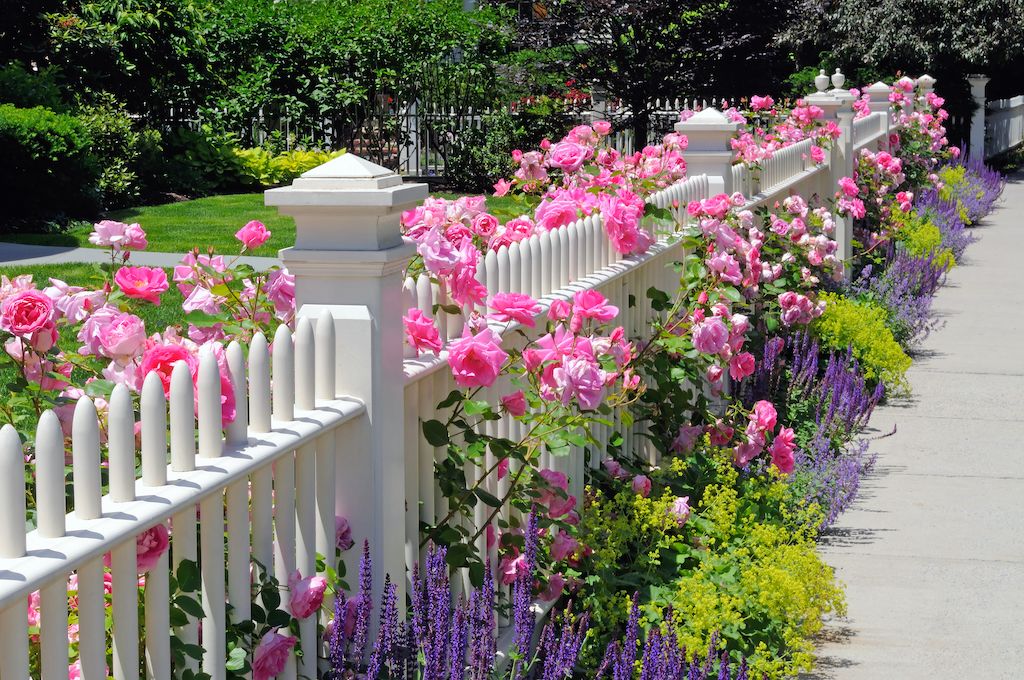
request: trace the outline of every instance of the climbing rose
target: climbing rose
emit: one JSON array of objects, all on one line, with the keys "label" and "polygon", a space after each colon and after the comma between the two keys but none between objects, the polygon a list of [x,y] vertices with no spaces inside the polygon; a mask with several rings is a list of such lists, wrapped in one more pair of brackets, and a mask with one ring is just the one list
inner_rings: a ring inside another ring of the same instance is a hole
[{"label": "climbing rose", "polygon": [[324,577],[317,575],[302,578],[300,572],[297,570],[289,576],[288,583],[291,594],[289,604],[289,608],[293,616],[298,619],[304,619],[315,613],[321,606],[328,582]]},{"label": "climbing rose", "polygon": [[594,289],[587,289],[575,293],[573,297],[573,315],[584,319],[589,318],[603,323],[609,321],[617,315],[619,311],[617,307],[609,304],[607,298]]},{"label": "climbing rose", "polygon": [[16,336],[26,337],[48,326],[52,321],[54,306],[53,301],[43,293],[34,289],[27,289],[4,298],[0,306],[0,328]]},{"label": "climbing rose", "polygon": [[674,501],[669,511],[670,515],[674,518],[678,526],[682,527],[687,521],[690,515],[689,496],[677,497]]},{"label": "climbing rose", "polygon": [[644,497],[649,496],[651,489],[651,481],[646,475],[637,475],[633,478],[632,487],[634,492]]},{"label": "climbing rose", "polygon": [[699,425],[693,426],[681,426],[676,437],[672,442],[670,446],[670,450],[676,453],[688,453],[692,451],[698,438],[703,432],[703,427]]},{"label": "climbing rose", "polygon": [[560,597],[566,584],[566,580],[560,572],[556,572],[549,577],[547,587],[539,595],[540,599],[547,602],[552,602]]},{"label": "climbing rose", "polygon": [[620,463],[613,458],[606,458],[602,463],[602,465],[611,476],[618,479],[622,479],[628,476],[628,472],[624,469]]},{"label": "climbing rose", "polygon": [[410,308],[403,318],[406,336],[410,346],[414,348],[418,355],[421,351],[430,350],[436,352],[440,352],[442,348],[442,342],[432,319],[421,310],[417,308]]},{"label": "climbing rose", "polygon": [[265,633],[253,653],[253,680],[270,680],[282,672],[293,647],[297,641],[295,637],[289,636],[283,636],[277,633],[278,628],[274,628]]},{"label": "climbing rose", "polygon": [[750,415],[750,420],[755,423],[757,428],[763,432],[773,432],[777,422],[777,412],[774,406],[771,402],[764,400],[759,400],[754,404],[753,409]]},{"label": "climbing rose", "polygon": [[128,313],[117,313],[98,329],[99,343],[102,355],[115,360],[124,365],[144,350],[147,339],[145,325],[139,317]]},{"label": "climbing rose", "polygon": [[569,318],[572,312],[572,307],[568,301],[559,299],[556,299],[551,302],[547,315],[550,321],[557,322]]},{"label": "climbing rose", "polygon": [[706,354],[717,354],[723,347],[728,339],[729,332],[719,317],[712,317],[694,325],[692,331],[692,340],[695,348],[699,351]]},{"label": "climbing rose", "polygon": [[501,404],[511,416],[518,417],[524,415],[527,408],[527,403],[522,389],[501,397]]},{"label": "climbing rose", "polygon": [[744,352],[734,356],[730,359],[729,366],[729,374],[735,380],[741,380],[754,372],[755,362],[753,355],[748,352]]},{"label": "climbing rose", "polygon": [[242,243],[245,249],[250,250],[254,250],[258,248],[268,241],[271,236],[271,232],[267,230],[264,224],[256,220],[252,220],[243,226],[239,231],[235,233],[235,237]]},{"label": "climbing rose", "polygon": [[124,294],[130,298],[144,300],[159,306],[160,300],[160,295],[167,290],[169,286],[166,274],[161,268],[141,266],[137,267],[121,267],[114,276],[114,280]]},{"label": "climbing rose", "polygon": [[139,367],[139,373],[144,376],[152,372],[156,373],[161,381],[165,395],[169,395],[172,371],[176,362],[185,361],[192,375],[196,374],[198,370],[198,359],[184,346],[177,344],[154,344],[145,351]]},{"label": "climbing rose", "polygon": [[795,462],[793,452],[795,448],[795,434],[792,428],[782,427],[771,444],[769,450],[773,464],[784,474],[790,474],[793,470],[795,466]]},{"label": "climbing rose", "polygon": [[517,555],[507,555],[502,558],[499,567],[501,584],[510,585],[515,582],[520,572],[525,572],[527,568],[525,553]]},{"label": "climbing rose", "polygon": [[579,546],[579,542],[564,530],[559,529],[552,542],[550,552],[552,560],[556,561],[560,561],[575,553]]},{"label": "climbing rose", "polygon": [[338,550],[345,551],[351,548],[354,544],[351,527],[346,517],[336,515],[335,520],[335,530],[336,546]]},{"label": "climbing rose", "polygon": [[855,181],[850,177],[842,177],[838,182],[840,188],[845,195],[851,198],[857,197],[859,193],[859,189]]},{"label": "climbing rose", "polygon": [[138,536],[136,540],[137,560],[137,566],[139,573],[145,573],[156,566],[161,556],[167,551],[169,544],[169,532],[164,524],[160,522]]},{"label": "climbing rose", "polygon": [[528,327],[536,327],[534,318],[540,310],[540,305],[531,296],[518,293],[498,293],[492,297],[488,306],[496,311],[488,315],[488,318],[503,322],[518,322]]},{"label": "climbing rose", "polygon": [[149,245],[144,231],[138,223],[128,224],[109,220],[105,220],[94,224],[94,229],[89,236],[90,243],[99,246],[110,247],[116,250],[143,250]]},{"label": "climbing rose", "polygon": [[592,154],[592,150],[587,147],[571,141],[563,141],[556,144],[551,148],[548,159],[548,164],[553,167],[560,168],[566,172],[573,172],[579,169],[587,159]]},{"label": "climbing rose", "polygon": [[500,337],[487,328],[474,335],[466,327],[462,337],[451,343],[449,350],[449,363],[456,382],[462,389],[481,386],[486,387],[492,385],[497,378],[501,368],[508,356],[500,347]]}]

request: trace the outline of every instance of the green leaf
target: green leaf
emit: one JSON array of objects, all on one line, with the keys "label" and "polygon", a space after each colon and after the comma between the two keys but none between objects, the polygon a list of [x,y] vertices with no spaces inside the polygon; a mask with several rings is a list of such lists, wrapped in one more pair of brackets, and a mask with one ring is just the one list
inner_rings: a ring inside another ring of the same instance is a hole
[{"label": "green leaf", "polygon": [[729,299],[734,302],[740,302],[742,298],[741,293],[735,288],[731,286],[727,286],[720,291]]},{"label": "green leaf", "polygon": [[225,666],[227,670],[238,671],[242,670],[246,664],[246,653],[244,649],[240,647],[236,647],[229,652],[227,661]]},{"label": "green leaf", "polygon": [[459,390],[452,390],[446,398],[436,406],[438,409],[442,409],[451,407],[463,398],[463,393]]},{"label": "green leaf", "polygon": [[181,595],[173,599],[175,604],[183,610],[187,614],[198,619],[204,617],[204,612],[201,604],[191,597],[185,595]]},{"label": "green leaf", "polygon": [[477,561],[469,564],[469,575],[471,584],[476,588],[480,588],[483,584],[484,578],[484,563]]},{"label": "green leaf", "polygon": [[182,592],[198,592],[200,583],[199,572],[196,562],[189,560],[182,560],[177,568],[176,577]]},{"label": "green leaf", "polygon": [[115,385],[112,381],[106,380],[95,380],[85,385],[85,393],[91,397],[102,397],[108,399],[111,395],[113,389]]},{"label": "green leaf", "polygon": [[446,425],[437,420],[429,420],[422,423],[422,427],[424,435],[428,443],[437,447],[447,446],[450,442]]},{"label": "green leaf", "polygon": [[265,587],[262,591],[262,601],[268,612],[271,612],[279,607],[281,603],[281,595],[275,587]]},{"label": "green leaf", "polygon": [[488,506],[496,508],[501,506],[501,500],[495,496],[481,488],[477,488],[474,492],[479,499]]},{"label": "green leaf", "polygon": [[486,412],[490,410],[490,404],[485,400],[467,400],[464,405],[465,413],[468,415],[478,415]]}]

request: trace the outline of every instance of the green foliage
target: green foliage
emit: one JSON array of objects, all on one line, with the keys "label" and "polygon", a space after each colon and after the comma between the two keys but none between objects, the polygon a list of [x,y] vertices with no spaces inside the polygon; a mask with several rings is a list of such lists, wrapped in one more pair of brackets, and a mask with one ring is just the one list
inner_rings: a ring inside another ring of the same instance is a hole
[{"label": "green foliage", "polygon": [[[746,655],[756,677],[783,678],[811,667],[812,638],[821,628],[821,617],[828,612],[843,612],[843,598],[832,571],[816,554],[814,541],[819,514],[816,506],[806,506],[780,478],[740,477],[725,451],[710,466],[711,481],[698,498],[687,461],[676,458],[652,474],[655,485],[662,490],[646,499],[627,488],[607,493],[594,492],[581,525],[581,542],[594,548],[592,572],[585,576],[598,640],[624,624],[632,592],[639,590],[648,628],[672,626],[681,644],[692,650],[706,648],[713,633],[720,633],[720,650],[726,650],[734,660]],[[681,528],[669,511],[678,494],[690,494],[692,515]],[[595,662],[601,650],[590,649],[587,660]]]},{"label": "green foliage", "polygon": [[517,112],[504,110],[484,117],[480,128],[470,128],[460,132],[446,160],[446,182],[454,191],[477,192],[490,192],[494,183],[501,178],[510,176],[517,166],[511,159],[511,152],[515,149],[534,148],[543,138],[558,139],[562,137],[571,124],[563,104],[548,97],[539,97],[533,104]]},{"label": "green foliage", "polygon": [[245,165],[237,154],[237,141],[233,135],[215,133],[209,126],[204,126],[198,132],[184,128],[176,128],[164,136],[165,162],[161,182],[170,192],[193,196],[200,196],[237,190],[246,186]]},{"label": "green foliage", "polygon": [[947,271],[957,264],[951,249],[942,247],[942,234],[938,226],[916,211],[911,211],[906,213],[899,210],[892,210],[891,219],[894,226],[897,239],[910,254],[923,257],[934,254],[936,263],[941,264]]},{"label": "green foliage", "polygon": [[57,69],[53,67],[46,67],[34,73],[17,63],[13,62],[0,69],[0,103],[8,103],[21,108],[29,108],[40,106],[59,112],[66,112],[67,108],[60,86]]},{"label": "green foliage", "polygon": [[10,228],[12,224],[34,220],[58,219],[89,214],[97,205],[96,184],[101,171],[89,151],[91,139],[85,126],[72,116],[56,113],[42,107],[24,109],[9,105],[0,105],[0,157],[3,161],[0,171],[0,193],[8,212],[2,229]]},{"label": "green foliage", "polygon": [[330,152],[311,150],[292,150],[276,155],[264,148],[255,148],[251,149],[235,149],[235,153],[242,162],[241,174],[244,182],[252,186],[267,187],[280,185],[289,182],[305,172],[330,160],[344,152]]},{"label": "green foliage", "polygon": [[886,309],[876,303],[851,299],[835,293],[823,293],[820,299],[826,302],[825,312],[813,322],[812,330],[826,349],[845,350],[849,345],[869,381],[883,381],[888,389],[903,390],[909,389],[904,375],[911,364],[911,359],[903,350],[886,324],[888,313]]},{"label": "green foliage", "polygon": [[147,189],[147,180],[160,163],[161,136],[158,131],[151,129],[138,129],[122,104],[108,96],[100,99],[98,103],[84,106],[77,117],[88,131],[92,141],[90,152],[95,158],[102,172],[97,185],[104,209],[120,208],[137,203]]}]

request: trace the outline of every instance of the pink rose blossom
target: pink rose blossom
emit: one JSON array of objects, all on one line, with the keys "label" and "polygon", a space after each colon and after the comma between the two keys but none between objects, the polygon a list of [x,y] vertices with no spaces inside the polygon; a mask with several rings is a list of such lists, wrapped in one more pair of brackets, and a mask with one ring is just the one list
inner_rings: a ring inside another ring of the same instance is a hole
[{"label": "pink rose blossom", "polygon": [[728,339],[729,333],[724,323],[717,317],[712,317],[694,325],[691,332],[694,347],[699,351],[706,354],[716,354],[721,351]]},{"label": "pink rose blossom", "polygon": [[140,317],[127,313],[115,313],[98,330],[98,337],[100,354],[124,365],[144,351],[147,339],[145,325]]},{"label": "pink rose blossom", "polygon": [[507,195],[513,185],[505,179],[500,179],[493,185],[494,191],[493,195],[496,197],[501,197]]},{"label": "pink rose blossom", "polygon": [[296,619],[304,619],[316,613],[322,604],[328,581],[323,577],[316,574],[302,579],[300,572],[297,570],[289,576],[288,584],[290,592],[289,610]]},{"label": "pink rose blossom", "polygon": [[539,593],[539,598],[544,601],[548,602],[552,602],[558,599],[564,590],[566,583],[564,576],[560,572],[556,572],[548,578],[547,587]]},{"label": "pink rose blossom", "polygon": [[252,668],[253,672],[253,680],[270,680],[278,675],[283,671],[292,649],[296,644],[297,638],[290,636],[284,636],[277,633],[277,628],[267,631],[253,652]]},{"label": "pink rose blossom", "polygon": [[793,454],[795,447],[795,434],[792,428],[783,427],[775,437],[769,449],[773,464],[784,474],[791,474],[795,466],[795,462]]},{"label": "pink rose blossom", "polygon": [[591,410],[600,405],[604,386],[607,375],[593,359],[585,356],[566,358],[562,364],[553,369],[552,377],[555,383],[561,390],[561,400],[563,404],[568,404],[575,396],[581,408]]},{"label": "pink rose blossom", "polygon": [[573,315],[585,319],[592,319],[605,324],[619,314],[619,309],[612,305],[608,304],[608,300],[600,293],[593,289],[588,289],[574,293],[573,298]]},{"label": "pink rose blossom", "polygon": [[146,573],[156,566],[161,556],[167,551],[169,544],[169,531],[164,523],[155,525],[138,536],[136,540],[137,558],[137,565],[139,573]]},{"label": "pink rose blossom", "polygon": [[574,172],[580,168],[586,160],[592,156],[593,152],[589,147],[570,141],[562,141],[552,146],[548,155],[548,164],[552,167],[559,168],[568,173]]},{"label": "pink rose blossom", "polygon": [[754,372],[755,366],[755,360],[753,355],[747,351],[732,357],[729,362],[729,374],[735,380],[741,380]]},{"label": "pink rose blossom", "polygon": [[418,354],[423,351],[440,352],[443,345],[438,331],[433,320],[418,308],[410,308],[403,318],[406,337],[409,344]]},{"label": "pink rose blossom", "polygon": [[504,458],[497,463],[496,471],[497,479],[500,480],[507,476],[509,470],[510,464],[510,458]]},{"label": "pink rose blossom", "polygon": [[160,379],[164,390],[165,396],[169,396],[171,376],[175,364],[179,361],[185,361],[192,375],[196,375],[198,371],[198,357],[181,344],[153,344],[145,350],[139,368],[142,375],[147,375],[155,372]]},{"label": "pink rose blossom", "polygon": [[4,298],[0,305],[0,329],[20,337],[27,337],[53,323],[54,305],[50,297],[35,289],[22,290]]},{"label": "pink rose blossom", "polygon": [[505,585],[510,585],[514,583],[521,572],[525,573],[527,567],[525,554],[519,554],[517,555],[507,555],[502,558],[499,566],[500,578],[501,583]]},{"label": "pink rose blossom", "polygon": [[634,492],[644,497],[648,497],[651,490],[651,481],[646,475],[636,475],[632,481],[632,488]]},{"label": "pink rose blossom", "polygon": [[271,232],[267,230],[264,224],[258,220],[253,220],[244,225],[239,231],[235,233],[235,237],[242,243],[244,248],[248,250],[255,250],[267,242],[271,236]]},{"label": "pink rose blossom", "polygon": [[575,222],[578,217],[578,207],[575,201],[562,197],[554,199],[544,199],[535,210],[535,224],[545,230],[550,231],[560,226]]},{"label": "pink rose blossom", "polygon": [[157,267],[126,267],[119,268],[114,277],[114,281],[125,295],[130,298],[143,300],[159,306],[160,300],[160,295],[167,290],[169,286],[166,274],[163,270]]},{"label": "pink rose blossom", "polygon": [[682,527],[687,521],[691,513],[689,505],[689,495],[682,497],[677,497],[674,501],[669,511],[670,515],[674,518],[678,526]]},{"label": "pink rose blossom", "polygon": [[489,329],[485,329],[474,335],[466,328],[462,337],[452,342],[449,348],[449,363],[456,382],[462,388],[489,386],[495,382],[502,366],[509,356],[500,348],[500,337]]},{"label": "pink rose blossom", "polygon": [[840,188],[847,197],[856,198],[859,193],[859,189],[855,181],[850,177],[844,175],[838,182]]},{"label": "pink rose blossom", "polygon": [[552,560],[557,561],[562,561],[576,552],[579,547],[578,541],[564,530],[559,529],[552,542],[550,552]]},{"label": "pink rose blossom", "polygon": [[676,437],[672,442],[670,446],[670,450],[676,453],[688,453],[693,450],[697,440],[703,434],[703,427],[699,425],[692,425],[690,426],[681,426]]},{"label": "pink rose blossom", "polygon": [[264,288],[264,293],[274,306],[277,319],[288,323],[295,311],[295,277],[285,268],[271,270],[268,276]]},{"label": "pink rose blossom", "polygon": [[215,295],[208,289],[203,286],[195,286],[188,295],[182,304],[182,308],[185,312],[200,311],[210,315],[218,315],[221,310],[221,306],[226,300],[226,298]]},{"label": "pink rose blossom", "polygon": [[812,145],[810,151],[810,155],[812,160],[815,164],[819,164],[823,163],[825,159],[825,155],[824,151],[821,147],[816,145]]},{"label": "pink rose blossom", "polygon": [[628,472],[624,469],[620,463],[613,458],[606,458],[602,463],[602,465],[611,476],[617,479],[623,479],[628,476]]},{"label": "pink rose blossom", "polygon": [[525,414],[528,406],[522,389],[501,397],[501,404],[509,414],[515,417],[520,417]]},{"label": "pink rose blossom", "polygon": [[551,302],[547,315],[549,319],[554,322],[562,321],[569,318],[572,312],[572,307],[568,301],[560,299],[556,299]]},{"label": "pink rose blossom", "polygon": [[517,322],[529,327],[536,327],[534,318],[540,311],[540,305],[531,296],[518,293],[498,293],[491,298],[488,306],[496,311],[488,315],[488,318],[503,322]]},{"label": "pink rose blossom", "polygon": [[592,128],[598,135],[602,136],[606,136],[612,132],[612,126],[610,122],[604,120],[600,120],[592,123]]},{"label": "pink rose blossom", "polygon": [[760,400],[755,403],[750,414],[750,419],[761,432],[773,432],[777,423],[777,412],[774,406],[771,402],[764,400]]},{"label": "pink rose blossom", "polygon": [[345,551],[351,548],[354,544],[351,527],[347,519],[342,516],[336,515],[335,520],[335,530],[336,548],[341,551]]},{"label": "pink rose blossom", "polygon": [[115,250],[144,250],[148,245],[145,232],[138,223],[128,224],[109,220],[105,220],[94,224],[94,230],[89,235],[90,243],[100,246],[109,247]]}]

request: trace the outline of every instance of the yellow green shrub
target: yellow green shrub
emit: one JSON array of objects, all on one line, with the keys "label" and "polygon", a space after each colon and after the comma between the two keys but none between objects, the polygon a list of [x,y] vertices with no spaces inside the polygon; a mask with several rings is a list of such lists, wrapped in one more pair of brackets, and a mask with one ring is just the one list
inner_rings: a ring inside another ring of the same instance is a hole
[{"label": "yellow green shrub", "polygon": [[826,310],[813,324],[813,331],[825,347],[836,350],[844,350],[850,346],[867,379],[883,381],[889,389],[904,390],[908,388],[905,375],[911,364],[911,358],[905,353],[886,324],[888,311],[879,304],[865,300],[856,300],[834,293],[824,293],[818,298],[826,302]]},{"label": "yellow green shrub", "polygon": [[236,156],[242,161],[243,173],[250,182],[263,186],[274,186],[289,182],[303,173],[328,161],[345,151],[332,152],[309,150],[292,150],[275,155],[263,148],[252,148],[250,149],[235,149]]},{"label": "yellow green shrub", "polygon": [[[726,650],[735,659],[746,656],[755,677],[785,678],[810,669],[813,663],[813,637],[821,630],[823,614],[844,611],[843,595],[832,570],[817,556],[814,539],[821,519],[818,506],[806,504],[780,477],[740,477],[725,450],[711,473],[716,481],[707,486],[684,527],[678,527],[668,513],[675,496],[667,491],[662,497],[645,499],[627,490],[610,497],[591,491],[585,513],[580,541],[593,548],[594,565],[608,565],[608,572],[626,573],[617,581],[600,570],[586,578],[586,604],[598,631],[611,632],[625,624],[633,591],[641,592],[645,627],[673,628],[679,642],[694,654],[703,654],[715,633],[719,634],[719,650]],[[681,480],[687,469],[678,458],[654,475],[664,485]],[[591,663],[603,649],[589,651]]]},{"label": "yellow green shrub", "polygon": [[891,216],[896,238],[911,255],[922,256],[934,255],[934,261],[949,270],[956,264],[952,249],[942,247],[942,233],[938,226],[915,211],[905,212],[894,210]]}]

